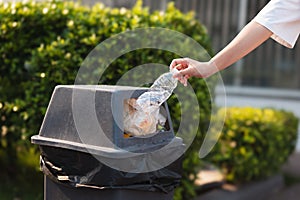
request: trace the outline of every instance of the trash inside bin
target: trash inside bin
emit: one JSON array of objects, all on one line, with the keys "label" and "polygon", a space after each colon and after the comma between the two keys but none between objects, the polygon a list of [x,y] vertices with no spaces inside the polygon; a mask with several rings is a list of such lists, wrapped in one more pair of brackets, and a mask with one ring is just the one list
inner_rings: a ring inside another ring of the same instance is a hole
[{"label": "trash inside bin", "polygon": [[169,72],[163,74],[157,78],[150,88],[136,99],[134,98],[127,100],[124,109],[125,113],[124,118],[124,130],[130,134],[137,136],[144,135],[142,136],[148,135],[152,133],[157,132],[157,130],[164,130],[165,123],[166,119],[160,112],[160,106],[165,102],[166,102],[171,95],[173,91],[177,86],[178,80],[172,76],[179,71],[175,68]]},{"label": "trash inside bin", "polygon": [[[180,183],[181,175],[181,155],[171,163],[165,163],[161,156],[170,157],[183,154],[184,145],[180,138],[175,137],[167,104],[163,104],[160,112],[165,118],[164,129],[145,137],[125,136],[123,120],[124,102],[129,99],[136,98],[148,89],[123,86],[109,86],[101,85],[99,86],[57,86],[54,91],[50,102],[39,134],[32,137],[32,143],[39,145],[41,152],[41,168],[45,176],[45,183],[49,184],[45,187],[45,195],[49,197],[53,195],[53,191],[47,191],[48,186],[53,186],[51,190],[63,190],[61,195],[68,196],[78,195],[78,200],[81,194],[91,200],[93,195],[108,195],[107,191],[131,191],[130,195],[134,192],[150,192],[154,195],[167,195],[165,199],[172,199],[173,190]],[[87,99],[94,99],[93,108],[96,115],[91,115],[90,103]],[[153,171],[152,160],[157,169]],[[149,199],[155,196],[148,195]],[[160,151],[163,147],[165,151]],[[105,196],[109,198],[113,196]]]}]

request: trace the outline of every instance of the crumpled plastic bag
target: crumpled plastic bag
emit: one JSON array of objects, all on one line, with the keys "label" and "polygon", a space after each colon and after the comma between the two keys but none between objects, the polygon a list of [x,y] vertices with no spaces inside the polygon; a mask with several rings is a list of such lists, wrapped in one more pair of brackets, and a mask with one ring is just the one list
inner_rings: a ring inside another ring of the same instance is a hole
[{"label": "crumpled plastic bag", "polygon": [[160,107],[156,106],[150,106],[145,109],[140,108],[136,102],[136,99],[131,98],[133,99],[129,99],[125,100],[124,105],[124,130],[127,134],[135,136],[144,136],[157,132],[158,126],[164,126],[166,119],[160,112]]}]

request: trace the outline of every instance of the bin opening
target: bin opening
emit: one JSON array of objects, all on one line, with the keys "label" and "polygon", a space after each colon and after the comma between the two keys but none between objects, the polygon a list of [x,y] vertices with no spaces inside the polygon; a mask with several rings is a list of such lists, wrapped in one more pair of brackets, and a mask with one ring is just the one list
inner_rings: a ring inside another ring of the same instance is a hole
[{"label": "bin opening", "polygon": [[147,112],[142,111],[137,109],[136,98],[131,98],[129,99],[125,99],[124,102],[123,123],[124,121],[124,132],[123,134],[124,138],[137,137],[146,137],[144,136],[150,137],[159,133],[165,132],[166,131],[170,131],[170,125],[169,125],[167,112],[164,104],[158,108],[159,109],[155,108]]}]

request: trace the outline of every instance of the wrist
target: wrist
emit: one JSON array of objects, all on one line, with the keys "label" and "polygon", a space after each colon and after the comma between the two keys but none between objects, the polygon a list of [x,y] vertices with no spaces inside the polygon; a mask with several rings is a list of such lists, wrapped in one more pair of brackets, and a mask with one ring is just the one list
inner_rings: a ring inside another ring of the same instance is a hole
[{"label": "wrist", "polygon": [[220,70],[216,64],[215,60],[213,59],[209,60],[211,61],[206,62],[207,67],[208,71],[207,77],[212,75],[220,71]]}]

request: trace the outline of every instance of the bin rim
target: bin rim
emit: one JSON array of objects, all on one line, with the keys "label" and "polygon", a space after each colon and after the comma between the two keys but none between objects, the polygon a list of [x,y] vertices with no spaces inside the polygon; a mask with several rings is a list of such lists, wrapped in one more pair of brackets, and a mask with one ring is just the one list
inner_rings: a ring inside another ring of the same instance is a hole
[{"label": "bin rim", "polygon": [[84,84],[86,85],[81,84],[77,84],[75,85],[57,85],[56,84],[55,89],[65,88],[74,89],[81,89],[95,91],[99,90],[106,91],[119,91],[134,90],[138,90],[145,91],[149,90],[149,87],[140,87],[132,86],[114,85],[94,85]]},{"label": "bin rim", "polygon": [[[65,140],[53,138],[46,137],[39,135],[35,135],[31,137],[31,142],[38,145],[43,146],[48,146],[62,148],[66,149],[79,151],[84,153],[88,153],[96,156],[100,156],[108,158],[117,158],[115,159],[123,158],[127,158],[141,156],[157,151],[161,150],[160,149],[150,152],[146,152],[136,153],[125,150],[115,146],[115,148],[106,147],[102,147],[94,145],[86,144]],[[176,137],[175,137],[167,144],[169,148],[176,148],[179,146],[184,145],[183,142],[182,138]]]}]

